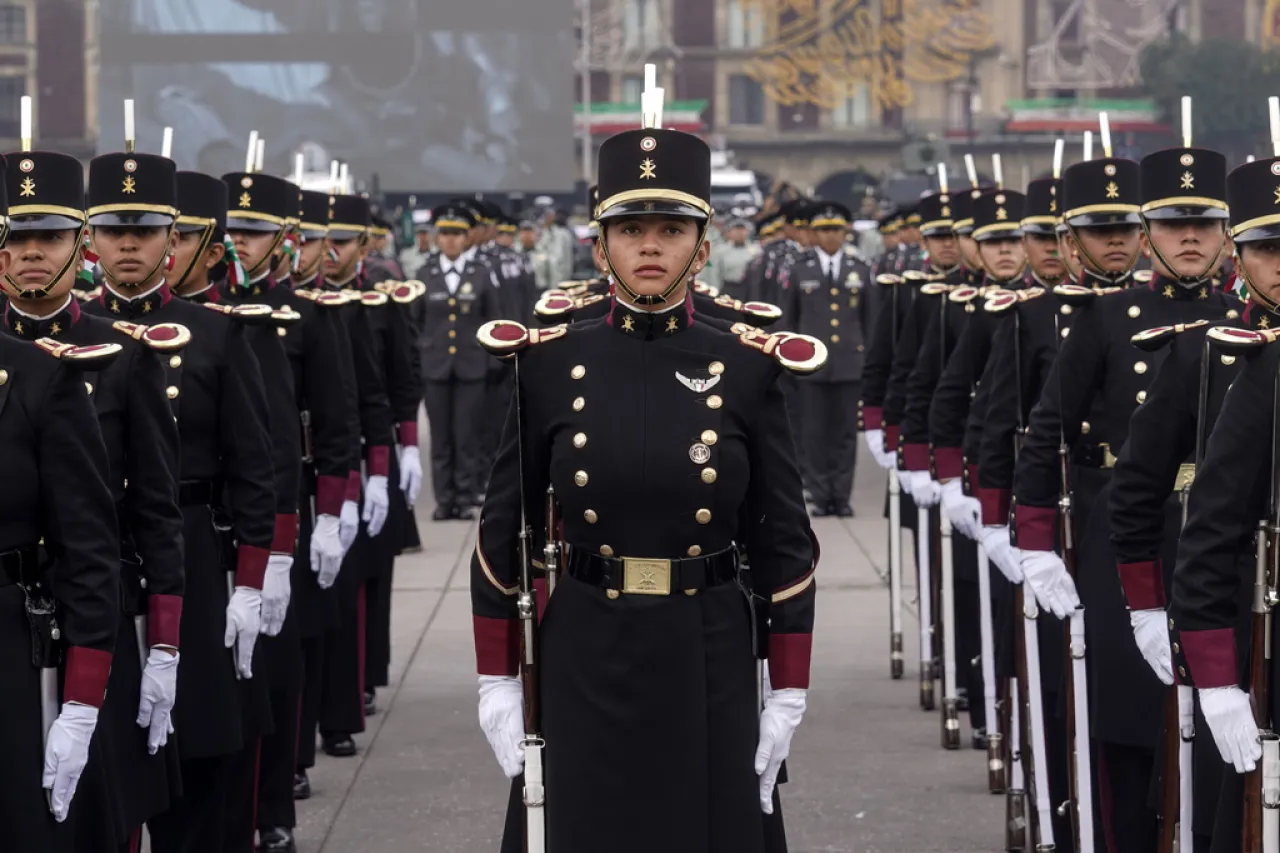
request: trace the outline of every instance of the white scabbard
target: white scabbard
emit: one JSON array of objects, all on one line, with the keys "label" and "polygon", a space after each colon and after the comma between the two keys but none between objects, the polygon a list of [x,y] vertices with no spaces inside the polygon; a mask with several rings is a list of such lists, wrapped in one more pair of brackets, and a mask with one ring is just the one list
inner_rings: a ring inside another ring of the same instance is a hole
[{"label": "white scabbard", "polygon": [[1032,753],[1032,765],[1035,778],[1026,781],[1029,790],[1033,792],[1038,819],[1039,845],[1052,850],[1055,844],[1052,819],[1052,805],[1046,769],[1048,765],[1045,735],[1042,691],[1037,626],[1038,611],[1035,597],[1027,590],[1024,594],[1024,646],[1026,659],[1028,707],[1028,727]]},{"label": "white scabbard", "polygon": [[919,509],[917,517],[917,562],[918,570],[917,591],[919,607],[920,657],[922,671],[931,670],[933,661],[932,640],[933,627],[931,567],[930,562],[930,533],[929,514],[927,509]]},{"label": "white scabbard", "polygon": [[527,853],[545,853],[547,847],[545,807],[545,792],[543,770],[543,751],[546,743],[539,737],[527,737],[520,743],[525,756],[523,800],[525,806]]},{"label": "white scabbard", "polygon": [[1262,847],[1263,853],[1280,853],[1280,738],[1273,734],[1267,733],[1262,738],[1261,784],[1262,788]]},{"label": "white scabbard", "polygon": [[981,666],[983,681],[983,697],[988,735],[1000,734],[997,710],[997,680],[995,672],[994,644],[990,573],[990,562],[983,547],[979,544],[977,548],[978,581],[979,589],[980,644]]},{"label": "white scabbard", "polygon": [[888,488],[889,496],[889,559],[891,674],[892,678],[901,678],[904,666],[903,655],[902,602],[903,587],[902,580],[903,567],[901,509],[901,488],[896,472],[890,470]]},{"label": "white scabbard", "polygon": [[1177,685],[1177,693],[1179,717],[1179,827],[1178,834],[1180,851],[1194,851],[1193,828],[1194,776],[1193,761],[1193,744],[1195,732],[1194,713],[1194,688],[1187,685]]},{"label": "white scabbard", "polygon": [[1090,725],[1085,636],[1085,618],[1083,609],[1077,609],[1070,614],[1070,651],[1073,674],[1074,731],[1076,779],[1076,795],[1077,823],[1080,836],[1078,853],[1094,853],[1094,834],[1092,800],[1092,773],[1090,747]]},{"label": "white scabbard", "polygon": [[[952,546],[952,527],[948,516],[944,511],[941,515],[940,532],[941,576],[942,670],[943,696],[942,743],[943,749],[959,749],[959,731],[957,673],[955,647],[955,610],[954,565]],[[972,701],[977,701],[977,697],[972,697]]]}]

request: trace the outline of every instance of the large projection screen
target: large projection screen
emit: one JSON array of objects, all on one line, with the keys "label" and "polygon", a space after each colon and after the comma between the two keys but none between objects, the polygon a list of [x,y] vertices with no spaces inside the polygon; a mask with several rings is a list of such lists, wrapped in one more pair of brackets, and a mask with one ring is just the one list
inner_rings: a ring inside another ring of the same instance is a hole
[{"label": "large projection screen", "polygon": [[256,129],[266,141],[265,171],[291,174],[296,151],[305,153],[308,172],[327,172],[330,158],[349,162],[353,174],[366,181],[376,174],[384,191],[562,191],[574,185],[572,0],[108,0],[101,0],[100,151],[122,150],[124,98],[135,99],[139,151],[158,151],[165,125],[175,128],[173,154],[180,167],[216,174],[243,168],[248,134]]}]

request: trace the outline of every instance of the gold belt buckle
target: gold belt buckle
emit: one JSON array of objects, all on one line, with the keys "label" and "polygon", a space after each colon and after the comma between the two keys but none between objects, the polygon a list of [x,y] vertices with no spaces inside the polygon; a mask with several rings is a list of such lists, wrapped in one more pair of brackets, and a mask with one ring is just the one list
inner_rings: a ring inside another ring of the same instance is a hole
[{"label": "gold belt buckle", "polygon": [[624,575],[622,593],[639,595],[671,595],[671,561],[667,559],[648,559],[623,557]]},{"label": "gold belt buckle", "polygon": [[1113,469],[1117,462],[1117,458],[1112,452],[1109,443],[1099,444],[1103,451],[1103,462],[1102,467],[1105,469]]},{"label": "gold belt buckle", "polygon": [[1175,492],[1181,491],[1192,485],[1195,477],[1196,468],[1195,464],[1185,463],[1179,466],[1174,489]]}]

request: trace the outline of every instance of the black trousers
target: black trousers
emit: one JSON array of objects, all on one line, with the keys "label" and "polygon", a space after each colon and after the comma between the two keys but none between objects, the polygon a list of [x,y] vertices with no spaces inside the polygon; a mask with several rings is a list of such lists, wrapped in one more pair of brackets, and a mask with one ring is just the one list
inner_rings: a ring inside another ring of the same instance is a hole
[{"label": "black trousers", "polygon": [[301,695],[297,690],[272,691],[272,705],[274,720],[274,733],[262,740],[259,763],[256,827],[262,830],[279,827],[291,829],[296,827],[296,813],[293,795],[293,778],[297,765],[298,735]]},{"label": "black trousers", "polygon": [[434,496],[438,506],[469,505],[481,490],[481,471],[482,437],[478,428],[483,409],[486,386],[484,380],[468,381],[451,379],[446,381],[426,381],[424,395],[427,414],[430,426],[430,450]]},{"label": "black trousers", "polygon": [[981,631],[978,586],[976,582],[956,577],[955,581],[956,649],[957,686],[965,688],[968,694],[970,725],[975,730],[986,726],[983,674],[981,656]]},{"label": "black trousers", "polygon": [[391,652],[391,627],[393,570],[386,570],[369,578],[365,585],[365,645],[363,685],[366,690],[387,686],[389,682],[389,667]]},{"label": "black trousers", "polygon": [[341,602],[342,620],[340,627],[327,636],[324,657],[324,674],[317,720],[319,731],[326,736],[349,735],[364,731],[365,725],[363,709],[365,621],[365,589],[362,584],[353,595],[344,595]]},{"label": "black trousers", "polygon": [[816,504],[821,505],[831,502],[845,506],[850,500],[857,457],[857,403],[860,391],[860,382],[830,382],[800,381],[802,443],[805,449],[802,457],[807,474],[805,480]]},{"label": "black trousers", "polygon": [[151,819],[147,824],[152,853],[225,853],[229,836],[226,815],[229,788],[232,783],[232,773],[240,754],[181,761],[183,795],[173,803],[168,811]]},{"label": "black trousers", "polygon": [[315,763],[317,727],[325,676],[324,663],[327,634],[302,639],[305,676],[299,704],[295,770],[300,771],[313,767]]},{"label": "black trousers", "polygon": [[223,849],[226,853],[254,853],[257,818],[260,740],[254,740],[238,753],[229,757],[228,784],[224,813],[225,833]]},{"label": "black trousers", "polygon": [[1150,806],[1149,794],[1154,768],[1155,756],[1153,750],[1099,741],[1097,769],[1100,819],[1098,829],[1105,845],[1097,848],[1111,853],[1155,853],[1158,843],[1158,819],[1156,811]]}]

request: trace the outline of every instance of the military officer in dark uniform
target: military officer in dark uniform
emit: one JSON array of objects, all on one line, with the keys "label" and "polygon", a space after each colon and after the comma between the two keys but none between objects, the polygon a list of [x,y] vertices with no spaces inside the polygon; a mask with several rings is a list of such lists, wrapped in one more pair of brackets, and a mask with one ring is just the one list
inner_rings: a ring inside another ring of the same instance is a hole
[{"label": "military officer in dark uniform", "polygon": [[973,187],[966,190],[961,190],[951,194],[951,203],[953,223],[953,232],[956,237],[960,253],[961,264],[965,272],[965,283],[975,287],[982,287],[985,273],[977,242],[973,237],[975,230],[974,205],[984,192],[983,188]]},{"label": "military officer in dark uniform", "polygon": [[[217,301],[230,305],[260,303],[301,317],[300,322],[280,329],[296,397],[297,422],[287,427],[297,438],[302,469],[296,501],[298,509],[297,544],[290,576],[291,604],[279,635],[268,642],[265,649],[272,690],[273,732],[262,740],[257,821],[262,847],[272,851],[288,851],[296,821],[293,793],[296,767],[295,744],[299,745],[297,712],[308,667],[319,670],[321,657],[317,639],[338,626],[337,596],[326,593],[338,575],[346,549],[342,542],[341,517],[358,518],[356,501],[346,499],[351,471],[358,467],[354,405],[338,378],[349,368],[343,361],[345,335],[333,300],[307,299],[273,278],[269,272],[285,238],[281,232],[289,218],[298,218],[299,285],[309,296],[323,260],[328,214],[328,194],[298,191],[292,184],[269,175],[255,174],[247,206],[238,206],[243,174],[234,173],[223,178],[229,190],[236,190],[237,207],[226,223],[245,273],[244,281],[226,280],[219,285]],[[290,547],[292,540],[277,518],[277,548]],[[302,771],[296,783],[300,794],[309,796],[309,782]]]},{"label": "military officer in dark uniform", "polygon": [[268,409],[259,368],[241,324],[196,305],[173,299],[162,273],[173,252],[176,217],[176,170],[171,160],[152,155],[120,153],[100,156],[91,161],[88,192],[90,229],[104,275],[103,296],[85,309],[115,320],[180,323],[191,331],[192,339],[179,360],[166,363],[166,395],[177,421],[181,442],[178,498],[184,517],[185,596],[180,635],[183,654],[178,669],[178,693],[185,698],[175,709],[175,731],[182,763],[183,797],[148,823],[153,851],[221,850],[238,828],[227,827],[223,811],[230,788],[242,780],[247,749],[255,736],[245,730],[244,690],[238,682],[253,675],[263,596],[275,527],[274,466],[267,427]]},{"label": "military officer in dark uniform", "polygon": [[806,478],[815,515],[849,517],[853,515],[850,499],[857,454],[856,415],[869,324],[862,306],[863,291],[870,285],[870,269],[845,241],[852,216],[844,205],[834,202],[821,202],[810,211],[810,223],[816,244],[799,256],[786,273],[784,289],[790,300],[783,310],[787,328],[825,341],[830,358],[824,370],[799,382],[807,451],[805,460],[810,469]]},{"label": "military officer in dark uniform", "polygon": [[475,333],[482,324],[501,315],[498,290],[491,269],[465,257],[467,236],[474,222],[471,212],[455,205],[444,205],[433,210],[440,252],[418,274],[427,291],[419,302],[419,339],[426,410],[431,426],[431,466],[436,505],[432,518],[437,521],[474,518],[473,503],[480,491],[484,473],[478,470],[477,422],[484,399],[484,380],[492,360],[475,341]]},{"label": "military officer in dark uniform", "polygon": [[16,152],[6,178],[10,195],[21,202],[10,209],[10,234],[6,247],[12,261],[5,274],[4,291],[9,300],[4,317],[5,331],[22,340],[50,339],[77,346],[113,345],[122,351],[104,370],[85,373],[86,387],[95,406],[106,449],[121,538],[120,581],[120,626],[101,722],[106,735],[95,740],[95,759],[109,764],[114,778],[116,836],[128,839],[147,819],[166,810],[179,787],[176,750],[166,749],[177,688],[183,589],[182,515],[178,507],[178,433],[165,394],[166,383],[161,359],[177,358],[189,335],[185,328],[169,324],[150,328],[85,316],[71,291],[82,263],[85,224],[83,167],[75,158],[52,152]]},{"label": "military officer in dark uniform", "polygon": [[[540,697],[549,756],[546,775],[549,833],[563,853],[606,849],[621,852],[661,849],[678,853],[719,849],[758,853],[766,850],[763,812],[775,811],[774,780],[804,711],[812,620],[814,553],[782,394],[779,363],[801,371],[819,368],[825,354],[821,343],[800,335],[724,334],[688,312],[686,287],[708,256],[710,157],[704,142],[674,130],[642,130],[616,135],[601,148],[598,261],[609,266],[617,290],[613,311],[600,321],[531,332],[511,322],[489,324],[480,333],[493,352],[519,353],[520,384],[484,509],[472,572],[481,723],[507,776],[521,773],[521,685],[517,676],[516,545],[522,507],[542,507],[551,485],[561,505],[568,558],[542,620]],[[769,651],[772,690],[760,715],[748,615],[736,588],[735,540],[749,549],[757,592],[771,601]],[[606,667],[579,653],[586,642],[643,651],[644,668],[612,655]],[[518,799],[503,842],[506,850],[522,849]],[[650,734],[639,740],[616,736],[643,718]],[[674,774],[688,782],[679,792],[659,782]],[[653,568],[637,575],[634,561],[643,554]],[[635,465],[612,464],[625,452]]]},{"label": "military officer in dark uniform", "polygon": [[1059,216],[1058,197],[1061,182],[1050,177],[1031,180],[1027,187],[1025,213],[1022,223],[1023,241],[1030,279],[1027,284],[1050,289],[1066,281],[1069,273],[1061,254],[1056,228]]},{"label": "military officer in dark uniform", "polygon": [[[1154,323],[1164,325],[1224,317],[1236,299],[1212,292],[1210,279],[1226,246],[1225,159],[1215,151],[1182,147],[1154,153],[1138,164],[1110,158],[1073,165],[1063,177],[1064,215],[1086,268],[1122,274],[1126,257],[1123,234],[1102,235],[1086,233],[1120,216],[1126,224],[1138,211],[1122,206],[1140,184],[1144,250],[1152,256],[1155,273],[1149,287],[1135,287],[1090,299],[1081,306],[1031,415],[1014,482],[1016,536],[1025,581],[1042,608],[1061,620],[1083,603],[1087,646],[1104,652],[1090,657],[1091,732],[1098,745],[1098,790],[1110,793],[1102,804],[1098,828],[1125,850],[1155,849],[1157,822],[1148,802],[1161,707],[1160,682],[1132,642],[1131,615],[1124,608],[1110,542],[1110,515],[1106,511],[1115,452],[1127,439],[1131,413],[1146,400],[1148,385],[1164,353],[1146,353],[1132,346],[1131,337]],[[1072,517],[1080,543],[1074,582],[1054,548],[1060,494],[1059,445],[1065,443],[1073,456],[1074,498],[1086,508]]]}]

